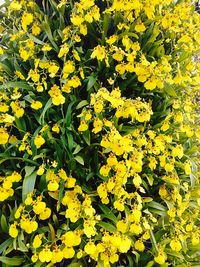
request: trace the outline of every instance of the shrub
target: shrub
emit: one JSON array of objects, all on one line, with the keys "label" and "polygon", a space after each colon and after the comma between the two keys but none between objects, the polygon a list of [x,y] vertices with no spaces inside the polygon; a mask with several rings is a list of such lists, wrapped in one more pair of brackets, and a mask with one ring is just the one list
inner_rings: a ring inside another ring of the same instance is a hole
[{"label": "shrub", "polygon": [[177,1],[169,0],[121,0],[39,1],[13,0],[1,6],[0,47],[0,199],[1,211],[0,230],[1,240],[0,249],[2,266],[67,266],[71,267],[86,266],[108,267],[113,266],[174,266],[178,267],[199,266],[200,233],[199,222],[200,191],[199,180],[199,149],[200,129],[198,112],[200,63],[198,59],[200,44],[200,16],[196,10],[194,1],[188,0]]}]

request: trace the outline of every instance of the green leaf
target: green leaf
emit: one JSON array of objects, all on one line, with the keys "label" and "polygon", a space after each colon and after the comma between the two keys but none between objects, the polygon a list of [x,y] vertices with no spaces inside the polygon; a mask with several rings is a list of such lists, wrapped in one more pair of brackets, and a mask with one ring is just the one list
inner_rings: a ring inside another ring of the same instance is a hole
[{"label": "green leaf", "polygon": [[90,135],[90,131],[88,129],[86,132],[85,130],[82,134],[84,140],[89,147],[90,145],[90,139],[91,139]]},{"label": "green leaf", "polygon": [[1,242],[0,249],[0,254],[8,248],[6,247],[9,247],[13,242],[13,238],[10,238],[6,240],[2,243]]},{"label": "green leaf", "polygon": [[153,267],[155,262],[153,261],[151,261],[147,263],[146,267]]},{"label": "green leaf", "polygon": [[111,18],[109,14],[104,14],[103,23],[103,39],[105,39],[106,38],[109,27],[110,21]]},{"label": "green leaf", "polygon": [[8,226],[6,218],[4,214],[2,214],[1,217],[1,226],[2,230],[4,233],[8,233]]},{"label": "green leaf", "polygon": [[97,224],[97,225],[112,233],[115,233],[117,229],[116,228],[116,227],[109,223],[103,222],[102,221]]},{"label": "green leaf", "polygon": [[148,203],[147,206],[150,207],[160,210],[166,212],[167,210],[167,208],[159,203],[154,201],[152,201]]},{"label": "green leaf", "polygon": [[79,109],[87,105],[88,105],[88,101],[86,100],[82,100],[76,107],[76,109]]},{"label": "green leaf", "polygon": [[166,83],[165,83],[164,87],[164,91],[169,95],[173,97],[177,97],[177,96],[175,89],[171,86],[173,85],[170,85]]},{"label": "green leaf", "polygon": [[[127,256],[129,263],[129,267],[133,267],[134,266],[133,257],[132,257],[129,255],[127,255]],[[134,251],[131,252],[136,256],[135,261],[138,265],[138,263],[140,258],[140,254],[138,252]]]},{"label": "green leaf", "polygon": [[84,165],[84,159],[79,155],[77,155],[74,159],[79,163],[82,165]]},{"label": "green leaf", "polygon": [[150,236],[152,244],[153,247],[155,251],[159,251],[158,250],[156,239],[152,230],[150,228]]},{"label": "green leaf", "polygon": [[63,197],[64,192],[64,188],[65,182],[64,180],[61,180],[59,187],[58,200],[58,204],[57,209],[59,212],[61,202]]},{"label": "green leaf", "polygon": [[51,30],[50,25],[50,21],[49,23],[48,18],[49,17],[45,16],[45,21],[42,26],[43,26],[43,28],[47,35],[49,40],[57,52],[59,51],[59,47],[57,45],[54,41],[54,40]]},{"label": "green leaf", "polygon": [[66,131],[66,133],[68,142],[68,146],[70,153],[72,151],[74,143],[73,136],[69,130]]},{"label": "green leaf", "polygon": [[65,122],[67,127],[69,127],[71,122],[72,114],[72,106],[78,101],[74,100],[76,101],[72,101],[68,106],[65,118]]},{"label": "green leaf", "polygon": [[28,252],[28,249],[24,243],[19,237],[18,235],[18,249],[22,252]]},{"label": "green leaf", "polygon": [[37,174],[37,171],[36,171],[32,173],[28,176],[25,176],[24,181],[23,179],[22,192],[22,197],[23,203],[28,193],[33,192],[35,185],[36,178]]},{"label": "green leaf", "polygon": [[145,176],[147,179],[150,186],[152,186],[154,181],[154,180],[153,176],[149,174],[147,176],[145,173]]},{"label": "green leaf", "polygon": [[24,158],[16,157],[6,157],[8,158],[4,158],[0,160],[0,164],[1,164],[6,161],[9,160],[13,160],[11,161],[15,160],[27,162],[37,166],[39,166],[39,165],[36,161]]},{"label": "green leaf", "polygon": [[16,256],[16,257],[9,258],[9,257],[4,256],[0,256],[0,262],[4,263],[10,266],[19,266],[24,262],[24,258]]},{"label": "green leaf", "polygon": [[77,145],[74,151],[73,150],[73,155],[74,155],[80,152],[81,149],[82,151],[82,147],[79,146],[81,145]]},{"label": "green leaf", "polygon": [[44,124],[44,120],[45,114],[47,111],[52,105],[52,99],[51,98],[47,101],[46,105],[45,105],[43,110],[40,116],[39,122],[40,124]]},{"label": "green leaf", "polygon": [[10,88],[19,87],[20,89],[24,89],[31,90],[32,92],[33,88],[33,87],[28,84],[27,82],[17,81],[15,82],[9,82],[5,83],[2,85],[0,85],[0,89],[6,88]]},{"label": "green leaf", "polygon": [[25,176],[28,176],[32,174],[35,169],[35,166],[25,166]]},{"label": "green leaf", "polygon": [[117,218],[114,214],[107,206],[103,204],[99,204],[100,209],[101,209],[106,216],[109,216],[110,220],[112,220],[116,225],[116,222],[119,220]]},{"label": "green leaf", "polygon": [[88,91],[93,87],[97,80],[97,77],[93,76],[89,76],[88,78],[87,91]]},{"label": "green leaf", "polygon": [[174,256],[182,260],[184,260],[184,257],[181,253],[170,250],[172,249],[166,248],[165,251],[168,255]]}]

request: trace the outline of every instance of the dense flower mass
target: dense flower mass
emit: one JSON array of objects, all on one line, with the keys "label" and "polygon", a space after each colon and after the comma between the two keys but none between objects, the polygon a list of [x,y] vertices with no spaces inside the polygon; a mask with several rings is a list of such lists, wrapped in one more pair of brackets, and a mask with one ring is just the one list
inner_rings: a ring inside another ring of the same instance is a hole
[{"label": "dense flower mass", "polygon": [[199,214],[200,210],[200,184],[199,153],[200,131],[199,115],[200,83],[200,62],[198,56],[200,52],[200,14],[195,10],[196,2],[191,0],[81,0],[77,1],[57,0],[38,1],[14,0],[3,4],[0,9],[0,203],[0,215],[0,261],[7,266],[30,266],[43,267],[48,266],[91,267],[174,266],[178,267],[199,266],[200,232]]}]

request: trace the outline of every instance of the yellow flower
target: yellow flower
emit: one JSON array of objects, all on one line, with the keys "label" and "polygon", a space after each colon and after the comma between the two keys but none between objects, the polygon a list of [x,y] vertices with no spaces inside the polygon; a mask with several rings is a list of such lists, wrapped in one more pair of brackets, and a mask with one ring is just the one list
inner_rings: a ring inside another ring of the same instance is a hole
[{"label": "yellow flower", "polygon": [[73,258],[75,254],[75,250],[72,248],[65,247],[62,251],[63,252],[63,256],[65,259],[69,259]]},{"label": "yellow flower", "polygon": [[59,187],[59,183],[55,180],[51,180],[48,184],[47,186],[48,190],[54,192],[52,191],[57,191]]},{"label": "yellow flower", "polygon": [[41,201],[37,201],[39,202],[34,203],[33,207],[33,211],[37,214],[40,214],[42,211],[43,213],[43,211],[46,207],[46,203]]},{"label": "yellow flower", "polygon": [[143,24],[141,21],[137,23],[135,27],[136,32],[142,32],[146,30],[146,28],[144,24]]},{"label": "yellow flower", "polygon": [[44,164],[42,164],[39,168],[37,172],[37,175],[41,176],[42,174],[43,176],[44,170],[45,172]]},{"label": "yellow flower", "polygon": [[33,15],[30,13],[28,13],[24,12],[22,16],[22,27],[24,31],[27,31],[27,26],[31,24],[33,21]]},{"label": "yellow flower", "polygon": [[[90,238],[90,237],[95,235],[96,234],[96,230],[95,226],[96,222],[94,219],[87,219],[89,220],[84,220],[84,232],[86,236]],[[92,213],[93,215],[93,211],[92,209]]]},{"label": "yellow flower", "polygon": [[158,255],[154,257],[155,262],[161,265],[165,263],[167,257],[166,256],[166,255],[162,249],[159,249],[158,251]]},{"label": "yellow flower", "polygon": [[54,132],[58,134],[60,131],[59,125],[57,123],[53,125],[52,130]]},{"label": "yellow flower", "polygon": [[40,109],[41,107],[42,109],[42,103],[39,101],[33,101],[31,104],[31,108],[35,109],[36,110]]},{"label": "yellow flower", "polygon": [[174,164],[172,163],[166,163],[164,167],[167,173],[168,172],[172,172],[174,169]]},{"label": "yellow flower", "polygon": [[35,137],[34,142],[35,145],[38,150],[45,142],[45,139],[39,134],[38,133]]},{"label": "yellow flower", "polygon": [[6,103],[0,102],[0,112],[5,113],[9,110],[9,107]]},{"label": "yellow flower", "polygon": [[50,262],[53,256],[53,255],[48,246],[46,246],[43,250],[39,252],[39,260],[42,262]]},{"label": "yellow flower", "polygon": [[49,51],[53,50],[52,49],[51,45],[47,44],[44,44],[41,50],[45,52]]},{"label": "yellow flower", "polygon": [[70,74],[74,72],[75,70],[75,66],[73,61],[69,60],[65,62],[63,69],[63,77],[64,79],[68,77],[69,75]]},{"label": "yellow flower", "polygon": [[55,85],[53,85],[49,91],[50,92],[48,92],[52,99],[52,103],[57,106],[65,103],[65,98],[62,94],[61,89],[60,91],[59,86]]},{"label": "yellow flower", "polygon": [[80,26],[84,21],[83,17],[82,17],[79,15],[73,14],[70,19],[73,25],[78,26]]},{"label": "yellow flower", "polygon": [[151,78],[149,79],[144,83],[144,87],[148,90],[151,90],[155,89],[157,85],[156,86],[156,81]]},{"label": "yellow flower", "polygon": [[67,54],[68,54],[69,50],[69,45],[65,43],[61,46],[59,53],[58,54],[59,59],[60,58]]},{"label": "yellow flower", "polygon": [[128,218],[130,222],[134,222],[139,223],[141,219],[142,213],[140,210],[135,208],[135,210],[134,208],[130,214],[129,214]]},{"label": "yellow flower", "polygon": [[62,252],[58,247],[55,247],[52,252],[52,258],[51,262],[53,263],[57,263],[62,261],[64,256],[63,254],[63,250]]},{"label": "yellow flower", "polygon": [[20,221],[20,226],[26,233],[30,234],[35,231],[36,231],[38,227],[38,223],[35,221],[33,221],[27,218],[22,218]]},{"label": "yellow flower", "polygon": [[183,156],[183,149],[182,145],[177,145],[175,148],[174,146],[172,150],[172,154],[174,157],[178,157],[180,160]]},{"label": "yellow flower", "polygon": [[182,246],[179,240],[175,239],[173,239],[170,243],[170,245],[171,249],[177,252],[179,252],[182,248]]},{"label": "yellow flower", "polygon": [[21,3],[19,3],[19,2],[14,0],[14,1],[11,2],[9,6],[9,10],[10,9],[14,11],[19,11],[22,7]]},{"label": "yellow flower", "polygon": [[122,253],[127,253],[131,246],[131,241],[127,236],[123,236],[123,238],[122,238],[120,243],[118,244],[119,248],[119,251]]},{"label": "yellow flower", "polygon": [[33,243],[33,248],[39,248],[41,246],[42,242],[41,238],[42,240],[42,235],[38,234],[40,235],[36,235],[34,238]]},{"label": "yellow flower", "polygon": [[25,78],[21,72],[17,70],[16,69],[15,73],[21,80],[25,80]]},{"label": "yellow flower", "polygon": [[40,34],[41,30],[39,26],[35,23],[33,23],[32,28],[32,34],[36,36]]},{"label": "yellow flower", "polygon": [[48,67],[48,71],[50,74],[48,75],[52,78],[54,78],[58,71],[59,71],[60,67],[54,63],[50,63]]},{"label": "yellow flower", "polygon": [[191,163],[188,161],[187,160],[184,164],[184,168],[185,172],[186,175],[190,175],[192,171],[191,168]]},{"label": "yellow flower", "polygon": [[9,234],[11,237],[16,238],[18,235],[18,231],[16,227],[16,226],[15,222],[14,224],[11,224],[9,228]]},{"label": "yellow flower", "polygon": [[80,80],[78,76],[72,76],[72,77],[69,81],[68,79],[67,85],[68,83],[68,86],[75,88],[79,87],[81,84]]},{"label": "yellow flower", "polygon": [[9,135],[6,129],[2,127],[0,127],[0,145],[3,145],[7,143],[9,139]]},{"label": "yellow flower", "polygon": [[137,240],[135,243],[135,249],[141,252],[143,252],[145,249],[144,242],[143,244],[142,240]]},{"label": "yellow flower", "polygon": [[105,59],[106,55],[106,48],[103,46],[97,45],[99,46],[97,46],[94,48],[92,53],[91,56],[92,59],[97,58],[97,60],[103,61],[101,60]]},{"label": "yellow flower", "polygon": [[41,220],[45,220],[49,218],[51,215],[51,209],[47,207],[39,214],[39,219]]},{"label": "yellow flower", "polygon": [[37,255],[36,253],[32,255],[31,260],[34,264],[38,259],[38,253]]},{"label": "yellow flower", "polygon": [[193,247],[194,246],[198,245],[200,242],[199,234],[198,231],[193,233],[192,234],[192,238],[191,239]]},{"label": "yellow flower", "polygon": [[103,124],[102,120],[98,119],[100,118],[95,118],[93,123],[93,127],[94,127],[92,131],[93,132],[96,134],[102,130]]},{"label": "yellow flower", "polygon": [[91,242],[89,242],[85,245],[84,250],[88,255],[91,255],[95,253],[96,251],[96,247],[94,243],[90,241]]},{"label": "yellow flower", "polygon": [[133,179],[133,183],[137,189],[140,185],[141,185],[142,181],[141,177],[137,174],[135,174]]},{"label": "yellow flower", "polygon": [[126,233],[127,229],[127,224],[125,220],[121,220],[117,222],[116,226],[119,232],[120,231],[122,233]]},{"label": "yellow flower", "polygon": [[83,119],[80,123],[79,128],[78,126],[78,131],[82,131],[80,132],[88,130],[88,126],[84,120]]},{"label": "yellow flower", "polygon": [[11,104],[10,105],[16,117],[19,118],[23,116],[24,114],[24,109],[21,107],[20,102],[16,101],[15,102],[11,102]]}]

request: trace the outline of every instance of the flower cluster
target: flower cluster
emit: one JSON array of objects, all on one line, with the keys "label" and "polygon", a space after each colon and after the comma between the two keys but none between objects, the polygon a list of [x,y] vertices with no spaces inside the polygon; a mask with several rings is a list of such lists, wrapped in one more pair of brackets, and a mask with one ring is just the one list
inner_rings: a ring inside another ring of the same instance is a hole
[{"label": "flower cluster", "polygon": [[199,48],[200,44],[200,16],[192,0],[120,0],[39,1],[16,0],[6,1],[1,8],[0,37],[0,217],[1,254],[0,262],[14,266],[89,266],[93,267],[130,266],[175,266],[180,267],[197,266],[199,262],[200,230],[199,218],[200,206],[200,179],[199,156],[200,126],[199,122],[200,74]]}]

